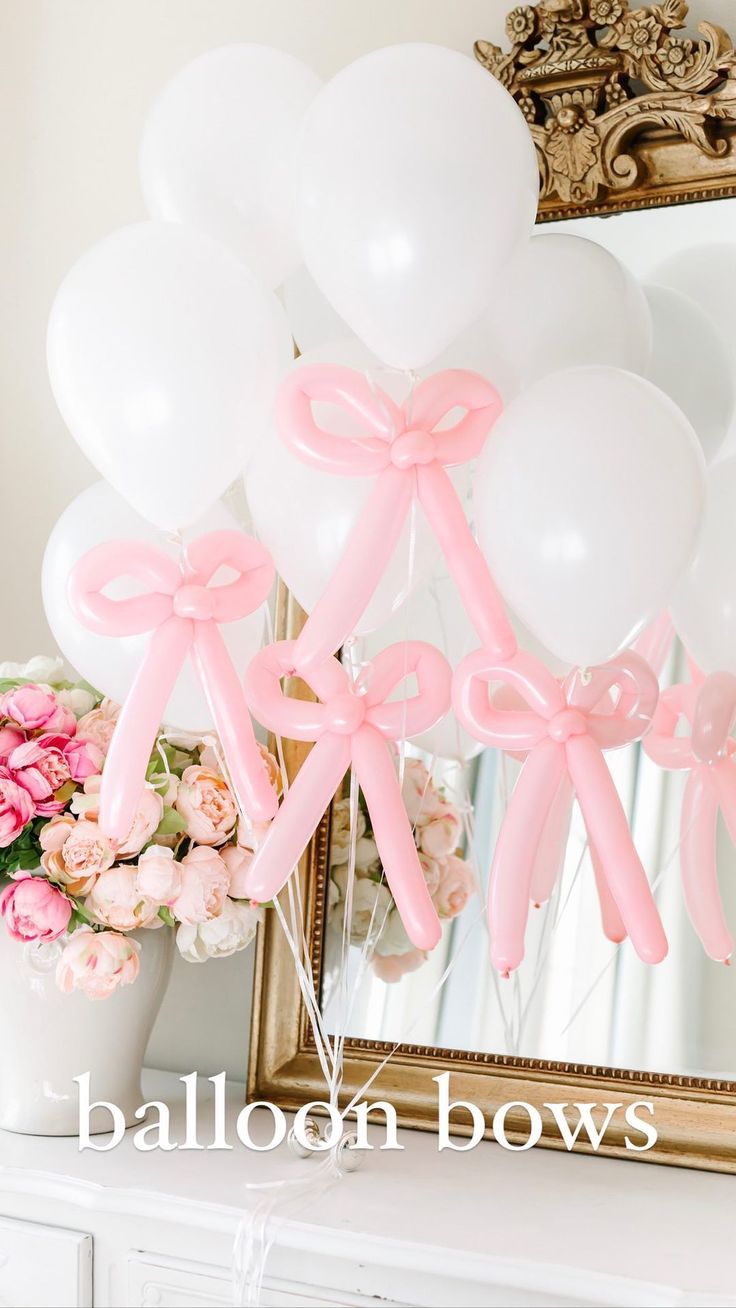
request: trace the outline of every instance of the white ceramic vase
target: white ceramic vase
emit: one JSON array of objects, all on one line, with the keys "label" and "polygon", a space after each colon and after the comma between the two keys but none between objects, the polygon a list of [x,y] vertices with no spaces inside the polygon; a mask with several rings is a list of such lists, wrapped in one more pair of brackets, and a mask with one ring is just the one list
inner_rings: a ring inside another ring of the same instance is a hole
[{"label": "white ceramic vase", "polygon": [[[104,1100],[120,1106],[128,1125],[139,1124],[133,1115],[142,1102],[140,1077],[146,1046],[170,977],[175,942],[172,929],[142,930],[132,933],[141,946],[139,975],[134,983],[121,987],[105,1000],[91,1000],[79,991],[65,994],[56,986],[55,971],[61,948],[60,942],[27,944],[14,941],[0,922],[0,1086],[0,1128],[27,1134],[55,1136],[78,1135],[78,1087],[73,1077],[90,1072],[90,1101]],[[104,1108],[90,1113],[90,1132],[97,1133],[111,1130],[111,1115]]]}]

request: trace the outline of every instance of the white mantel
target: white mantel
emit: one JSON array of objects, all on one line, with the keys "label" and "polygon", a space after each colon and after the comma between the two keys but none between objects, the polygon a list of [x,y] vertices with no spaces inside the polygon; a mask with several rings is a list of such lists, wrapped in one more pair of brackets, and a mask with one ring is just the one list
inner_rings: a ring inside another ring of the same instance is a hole
[{"label": "white mantel", "polygon": [[[367,1154],[362,1169],[324,1188],[318,1159],[294,1159],[285,1144],[271,1153],[254,1153],[238,1145],[230,1152],[137,1152],[131,1134],[111,1153],[79,1152],[76,1139],[43,1139],[0,1133],[0,1302],[16,1305],[200,1305],[232,1303],[231,1271],[235,1244],[272,1199],[292,1201],[274,1212],[266,1234],[276,1236],[266,1263],[262,1304],[363,1304],[369,1301],[421,1305],[736,1305],[736,1178],[537,1150],[513,1155],[486,1141],[471,1153],[438,1153],[434,1135],[402,1131],[403,1152]],[[172,1104],[172,1139],[184,1139],[182,1085],[170,1074],[148,1073],[146,1095]],[[243,1102],[242,1086],[230,1087],[228,1139],[235,1141],[234,1120]],[[211,1116],[203,1100],[200,1140],[211,1140]],[[314,1193],[304,1193],[301,1182],[315,1179]],[[294,1190],[273,1187],[275,1181],[294,1181]]]}]

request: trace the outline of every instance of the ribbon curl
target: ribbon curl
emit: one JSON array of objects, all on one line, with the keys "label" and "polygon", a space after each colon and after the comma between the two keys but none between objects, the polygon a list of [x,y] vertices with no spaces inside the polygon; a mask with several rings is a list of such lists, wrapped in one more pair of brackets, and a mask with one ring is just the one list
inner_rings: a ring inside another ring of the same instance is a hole
[{"label": "ribbon curl", "polygon": [[[518,644],[487,565],[469,527],[460,502],[446,469],[479,456],[489,431],[501,411],[501,398],[489,382],[473,372],[447,369],[422,381],[402,406],[361,373],[335,364],[297,368],[282,384],[277,403],[277,421],[282,440],[302,460],[323,471],[344,476],[375,476],[376,482],[328,586],[312,612],[297,641],[296,665],[301,670],[334,653],[356,626],[393,555],[414,497],[418,499],[440,544],[464,604],[483,644],[501,659],[511,656]],[[312,411],[313,402],[327,402],[340,407],[365,424],[366,436],[346,438],[327,432],[317,424]],[[437,431],[437,427],[455,408],[467,411],[452,427]]]},{"label": "ribbon curl", "polygon": [[[608,912],[613,930],[619,917],[639,956],[646,962],[660,962],[667,954],[667,942],[645,872],[633,844],[627,820],[602,752],[640,739],[649,728],[658,697],[657,680],[648,665],[634,653],[626,653],[593,670],[587,679],[574,671],[562,685],[537,660],[520,651],[508,662],[495,661],[488,651],[478,650],[461,662],[453,682],[453,708],[465,728],[481,742],[507,751],[527,753],[498,836],[492,867],[488,905],[492,963],[506,976],[521,963],[535,863],[546,826],[568,778],[576,793],[597,862],[604,915]],[[522,710],[498,708],[488,697],[488,683],[501,683],[522,697],[528,707]],[[612,691],[620,692],[615,706],[609,696]],[[596,712],[603,701],[605,712]]]},{"label": "ribbon curl", "polygon": [[[96,633],[114,638],[152,632],[150,643],[120,712],[106,760],[100,792],[100,825],[112,841],[122,842],[130,831],[143,789],[147,764],[172,689],[187,655],[191,657],[213,716],[237,802],[253,821],[266,821],[275,815],[279,801],[264,769],[241,685],[219,629],[219,623],[236,621],[255,611],[265,601],[273,584],[274,569],[268,552],[257,542],[234,530],[208,533],[187,546],[179,563],[149,544],[134,540],[112,540],[93,548],[75,564],[68,581],[69,604],[79,621]],[[115,600],[102,594],[104,588],[125,575],[150,588],[145,594]],[[239,574],[234,581],[211,587],[209,583],[219,567],[229,566]]]},{"label": "ribbon curl", "polygon": [[[280,678],[294,674],[298,642],[284,641],[265,648],[256,655],[245,674],[246,695],[256,717],[267,728],[290,739],[316,742],[301,768],[248,871],[246,885],[248,896],[262,903],[278,894],[299,860],[351,764],[363,790],[386,880],[409,938],[417,949],[431,950],[438,942],[442,930],[424,878],[401,792],[389,743],[429,730],[449,708],[451,670],[442,653],[422,641],[388,646],[373,660],[364,694],[337,659],[331,658],[299,674],[319,698],[317,702],[298,700],[282,693]],[[401,700],[386,702],[399,685],[413,673],[417,684],[416,693]]]},{"label": "ribbon curl", "polygon": [[[691,922],[708,956],[716,961],[727,962],[733,953],[733,940],[727,925],[717,878],[717,823],[720,810],[732,841],[736,844],[736,743],[730,735],[736,714],[736,678],[729,673],[717,673],[705,678],[694,669],[694,683],[672,686],[662,693],[650,733],[644,747],[650,758],[662,768],[688,771],[682,802],[680,825],[680,861],[684,898]],[[677,736],[677,729],[683,719],[691,728],[690,736]]]}]

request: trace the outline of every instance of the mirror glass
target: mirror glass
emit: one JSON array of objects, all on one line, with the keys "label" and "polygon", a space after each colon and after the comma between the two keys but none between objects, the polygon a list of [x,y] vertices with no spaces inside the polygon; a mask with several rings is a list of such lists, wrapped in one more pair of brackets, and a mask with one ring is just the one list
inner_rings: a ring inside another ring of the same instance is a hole
[{"label": "mirror glass", "polygon": [[[659,770],[637,746],[606,754],[642,860],[647,869],[670,943],[667,960],[655,968],[640,962],[628,941],[613,945],[603,935],[593,870],[581,815],[573,804],[568,837],[550,899],[530,911],[524,963],[507,981],[491,969],[483,904],[495,837],[519,764],[460,737],[451,721],[442,729],[468,756],[462,764],[439,757],[443,738],[406,746],[402,764],[405,795],[430,884],[439,884],[436,901],[445,918],[441,945],[427,958],[412,951],[387,893],[360,795],[354,791],[335,805],[328,886],[322,997],[327,1031],[346,1037],[654,1072],[736,1079],[736,969],[708,960],[687,918],[679,878],[679,827],[683,774]],[[544,231],[570,231],[605,245],[645,283],[661,260],[689,246],[733,239],[736,200],[723,200],[547,225]],[[440,643],[455,663],[478,643],[444,595],[447,579],[439,572],[428,590],[438,615]],[[719,874],[726,915],[736,928],[736,856],[724,830],[719,832]],[[418,634],[409,604],[393,620],[391,634],[375,647]],[[345,655],[357,669],[370,669],[371,637],[355,640]],[[661,683],[683,680],[681,650],[674,648]],[[350,861],[355,861],[350,935],[345,928]],[[736,432],[730,432],[722,452],[736,453]],[[358,838],[350,838],[351,815]]]}]

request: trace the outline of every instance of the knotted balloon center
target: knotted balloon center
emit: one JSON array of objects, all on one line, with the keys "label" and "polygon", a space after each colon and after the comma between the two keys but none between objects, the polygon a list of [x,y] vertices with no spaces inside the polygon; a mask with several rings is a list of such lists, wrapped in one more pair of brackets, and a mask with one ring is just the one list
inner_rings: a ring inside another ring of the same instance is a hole
[{"label": "knotted balloon center", "polygon": [[201,621],[211,620],[214,616],[216,605],[216,594],[206,586],[194,584],[184,584],[173,594],[173,612],[177,617]]},{"label": "knotted balloon center", "polygon": [[353,735],[359,728],[365,719],[366,707],[364,700],[349,691],[338,695],[325,705],[325,718],[327,730],[340,735]]},{"label": "knotted balloon center", "polygon": [[587,730],[587,723],[585,715],[581,712],[573,708],[566,708],[553,716],[549,721],[547,727],[550,738],[559,743],[566,743],[571,737],[586,734]]},{"label": "knotted balloon center", "polygon": [[436,446],[435,439],[432,433],[417,429],[403,432],[392,441],[390,448],[391,463],[400,470],[405,470],[417,465],[425,465],[433,461],[436,456]]}]

